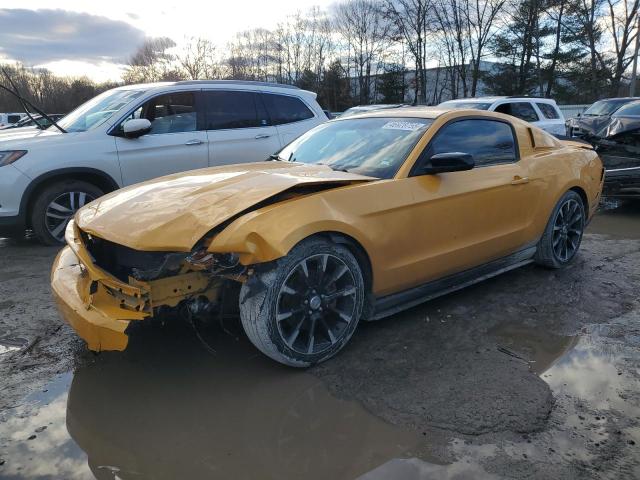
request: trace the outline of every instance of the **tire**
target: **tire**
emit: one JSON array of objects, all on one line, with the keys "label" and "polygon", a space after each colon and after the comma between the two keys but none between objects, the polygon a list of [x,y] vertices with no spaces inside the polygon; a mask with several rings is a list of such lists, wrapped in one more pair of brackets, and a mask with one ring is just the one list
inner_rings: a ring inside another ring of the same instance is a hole
[{"label": "tire", "polygon": [[68,222],[78,209],[90,201],[105,194],[100,188],[88,182],[77,180],[65,180],[53,183],[42,190],[35,199],[31,213],[31,227],[38,240],[45,245],[64,245],[64,231]]},{"label": "tire", "polygon": [[320,239],[308,239],[299,244],[286,256],[260,268],[243,284],[240,294],[240,315],[243,327],[250,341],[263,353],[272,359],[288,366],[307,367],[329,359],[341,350],[351,338],[361,317],[365,296],[365,286],[361,268],[354,256],[346,247]]},{"label": "tire", "polygon": [[572,261],[579,249],[585,226],[586,221],[585,206],[579,194],[574,191],[568,191],[563,195],[554,208],[543,235],[537,246],[537,251],[534,258],[537,264],[549,268],[557,269],[565,266]]}]

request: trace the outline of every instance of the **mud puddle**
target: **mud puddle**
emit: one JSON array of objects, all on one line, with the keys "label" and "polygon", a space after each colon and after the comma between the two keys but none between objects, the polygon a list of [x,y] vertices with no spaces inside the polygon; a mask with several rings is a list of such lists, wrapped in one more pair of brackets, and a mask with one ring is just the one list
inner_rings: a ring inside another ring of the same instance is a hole
[{"label": "mud puddle", "polygon": [[605,203],[601,206],[601,210],[592,220],[587,229],[587,233],[606,235],[613,238],[640,239],[640,200],[635,202],[626,202],[616,201]]},{"label": "mud puddle", "polygon": [[604,324],[589,326],[578,336],[561,336],[542,329],[523,325],[503,324],[487,332],[496,339],[498,348],[502,347],[529,364],[529,368],[547,382],[554,394],[556,404],[548,422],[550,428],[542,432],[501,438],[489,435],[477,437],[454,436],[449,445],[454,461],[446,465],[435,465],[416,458],[394,459],[362,476],[360,480],[380,480],[399,477],[404,480],[445,479],[488,479],[525,477],[530,478],[640,478],[640,363],[636,355],[640,346],[640,313],[634,312]]},{"label": "mud puddle", "polygon": [[[637,355],[640,348],[640,312],[635,311],[605,323],[585,327],[578,337],[564,337],[529,327],[500,326],[492,332],[498,341],[507,344],[529,362],[531,370],[536,372],[552,389],[556,403],[548,421],[549,429],[534,435],[523,435],[520,440],[510,440],[479,445],[460,443],[457,453],[462,460],[470,457],[489,470],[502,476],[512,468],[518,471],[526,461],[528,471],[552,478],[640,478],[640,360]],[[491,465],[501,465],[494,470]]]},{"label": "mud puddle", "polygon": [[221,332],[207,337],[216,351],[214,356],[204,350],[187,327],[173,326],[160,329],[144,329],[139,343],[134,341],[124,353],[102,353],[92,362],[70,374],[59,376],[42,391],[27,398],[23,404],[6,412],[0,423],[0,478],[189,478],[280,479],[284,478],[353,479],[395,458],[411,458],[423,440],[419,433],[393,426],[369,414],[357,403],[337,399],[329,394],[322,381],[311,374],[278,366],[258,353],[244,340],[235,341]]}]

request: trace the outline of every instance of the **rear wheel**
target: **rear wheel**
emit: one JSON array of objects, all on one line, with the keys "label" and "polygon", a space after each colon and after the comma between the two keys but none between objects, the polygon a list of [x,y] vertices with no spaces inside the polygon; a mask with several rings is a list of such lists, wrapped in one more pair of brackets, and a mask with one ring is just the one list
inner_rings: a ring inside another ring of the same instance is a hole
[{"label": "rear wheel", "polygon": [[356,259],[346,247],[321,240],[314,239],[302,242],[286,256],[273,263],[270,268],[258,273],[242,287],[240,295],[240,313],[243,326],[251,342],[266,355],[279,362],[291,366],[304,367],[327,360],[341,350],[351,337],[357,326],[362,312],[365,295],[362,271]]},{"label": "rear wheel", "polygon": [[575,256],[580,246],[586,222],[585,208],[582,199],[579,194],[574,191],[567,191],[555,207],[549,220],[542,238],[539,243],[535,259],[538,264],[551,268],[561,268],[570,262]]},{"label": "rear wheel", "polygon": [[66,226],[78,209],[93,200],[101,196],[104,192],[93,184],[84,181],[74,180],[68,180],[54,183],[44,188],[38,195],[33,205],[31,216],[31,225],[34,232],[39,241],[47,245],[60,245],[64,243],[64,237]]}]

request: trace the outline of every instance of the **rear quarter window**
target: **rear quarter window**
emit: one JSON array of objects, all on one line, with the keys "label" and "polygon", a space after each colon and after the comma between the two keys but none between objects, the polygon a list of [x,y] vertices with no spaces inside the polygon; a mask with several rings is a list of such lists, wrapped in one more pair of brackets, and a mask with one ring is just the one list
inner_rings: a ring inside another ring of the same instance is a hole
[{"label": "rear quarter window", "polygon": [[262,98],[271,119],[272,125],[279,125],[291,123],[313,118],[314,114],[306,105],[303,101],[298,98],[293,96],[274,94],[270,94],[264,93]]},{"label": "rear quarter window", "polygon": [[555,107],[552,105],[545,103],[536,103],[537,106],[540,110],[546,119],[559,119],[559,115]]},{"label": "rear quarter window", "polygon": [[531,103],[527,102],[511,102],[507,103],[504,103],[497,106],[494,111],[510,115],[528,122],[535,122],[539,120],[538,116],[536,112]]}]

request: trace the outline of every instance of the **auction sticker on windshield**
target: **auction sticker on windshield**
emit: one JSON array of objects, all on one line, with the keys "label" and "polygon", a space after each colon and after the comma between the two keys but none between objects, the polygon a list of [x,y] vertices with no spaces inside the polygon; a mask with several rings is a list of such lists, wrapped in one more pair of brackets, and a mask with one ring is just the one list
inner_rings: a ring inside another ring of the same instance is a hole
[{"label": "auction sticker on windshield", "polygon": [[421,128],[427,126],[423,123],[419,123],[400,121],[391,121],[382,126],[382,128],[385,129],[403,130],[410,131],[415,131]]}]

